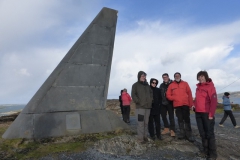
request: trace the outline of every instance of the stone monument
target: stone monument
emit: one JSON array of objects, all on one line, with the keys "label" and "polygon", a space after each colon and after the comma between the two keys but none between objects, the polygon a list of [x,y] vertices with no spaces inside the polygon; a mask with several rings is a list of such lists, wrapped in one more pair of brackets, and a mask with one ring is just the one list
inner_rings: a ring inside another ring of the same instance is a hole
[{"label": "stone monument", "polygon": [[89,133],[108,132],[120,128],[128,128],[128,126],[116,116],[113,112],[105,110],[110,74],[114,43],[117,19],[117,11],[109,8],[103,8],[83,33],[51,74],[32,98],[20,114],[3,135],[2,137],[6,139],[21,138],[36,139],[41,138],[65,136]]}]

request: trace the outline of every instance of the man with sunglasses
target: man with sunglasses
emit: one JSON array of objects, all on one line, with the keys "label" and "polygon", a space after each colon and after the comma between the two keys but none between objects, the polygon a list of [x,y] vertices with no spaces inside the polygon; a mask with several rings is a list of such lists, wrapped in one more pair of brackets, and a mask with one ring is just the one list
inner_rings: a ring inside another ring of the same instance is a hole
[{"label": "man with sunglasses", "polygon": [[[171,133],[170,134],[170,136],[175,137],[175,126],[174,113],[173,102],[167,99],[166,94],[166,90],[167,92],[168,87],[172,82],[172,81],[167,73],[162,74],[163,82],[160,86],[161,96],[161,114],[164,125],[164,129],[161,134],[163,135]],[[167,117],[167,113],[169,117],[169,121],[168,123]],[[170,121],[170,126],[169,124]]]},{"label": "man with sunglasses", "polygon": [[131,95],[133,100],[136,105],[136,109],[135,113],[137,120],[137,128],[138,140],[140,143],[144,143],[144,141],[147,141],[148,128],[148,124],[150,112],[151,107],[152,109],[153,95],[152,90],[149,85],[146,79],[146,73],[142,71],[139,71],[138,74],[138,81],[132,85],[132,90]]}]

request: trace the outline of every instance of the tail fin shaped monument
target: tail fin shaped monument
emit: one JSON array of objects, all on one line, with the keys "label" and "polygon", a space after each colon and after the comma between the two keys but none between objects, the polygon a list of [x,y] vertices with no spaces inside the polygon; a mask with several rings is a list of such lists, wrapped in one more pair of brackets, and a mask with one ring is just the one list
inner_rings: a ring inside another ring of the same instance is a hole
[{"label": "tail fin shaped monument", "polygon": [[128,128],[128,126],[117,117],[113,112],[105,110],[110,75],[117,19],[117,11],[109,8],[103,8],[87,28],[47,79],[26,106],[16,119],[5,132],[2,137],[6,139],[23,138],[31,139],[74,135],[88,133],[108,132],[120,128]]}]

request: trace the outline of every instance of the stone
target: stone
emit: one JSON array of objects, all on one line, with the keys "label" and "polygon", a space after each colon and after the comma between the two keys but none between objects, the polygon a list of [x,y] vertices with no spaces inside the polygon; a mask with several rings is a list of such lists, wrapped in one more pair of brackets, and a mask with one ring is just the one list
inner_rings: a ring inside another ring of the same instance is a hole
[{"label": "stone", "polygon": [[151,149],[156,146],[155,145],[153,141],[150,141],[144,144],[139,143],[137,140],[136,136],[126,135],[121,135],[123,136],[119,136],[109,139],[104,139],[99,141],[94,144],[94,149],[102,153],[106,153],[116,155],[140,155],[144,153],[149,149],[153,150]]}]

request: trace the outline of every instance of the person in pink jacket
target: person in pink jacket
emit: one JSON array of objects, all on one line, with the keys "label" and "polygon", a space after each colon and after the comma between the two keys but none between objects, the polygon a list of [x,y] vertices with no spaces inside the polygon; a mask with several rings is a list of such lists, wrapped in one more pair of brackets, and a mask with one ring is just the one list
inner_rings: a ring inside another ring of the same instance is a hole
[{"label": "person in pink jacket", "polygon": [[123,90],[121,98],[122,98],[123,112],[123,121],[127,123],[130,123],[130,105],[132,100],[130,96],[127,92],[127,89],[123,88],[125,89]]},{"label": "person in pink jacket", "polygon": [[215,117],[214,117],[217,105],[217,96],[214,84],[211,78],[209,78],[208,73],[205,71],[199,71],[197,75],[197,79],[199,82],[197,85],[196,92],[196,96],[195,98],[193,110],[195,111],[196,120],[200,136],[201,136],[202,140],[202,148],[200,154],[207,157],[207,159],[215,160],[217,157],[215,138],[214,129],[215,121]]}]

